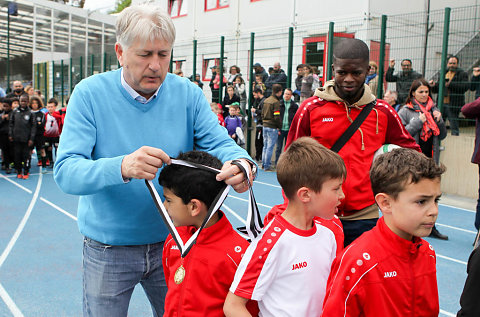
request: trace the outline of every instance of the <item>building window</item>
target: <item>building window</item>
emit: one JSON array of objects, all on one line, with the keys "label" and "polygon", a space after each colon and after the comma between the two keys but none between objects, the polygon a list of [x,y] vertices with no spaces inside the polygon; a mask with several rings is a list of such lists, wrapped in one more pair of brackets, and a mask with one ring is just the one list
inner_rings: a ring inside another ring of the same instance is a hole
[{"label": "building window", "polygon": [[254,2],[260,1],[262,0],[251,0],[249,1]]},{"label": "building window", "polygon": [[218,9],[223,8],[225,8],[229,6],[230,0],[205,0],[205,11],[209,11]]},{"label": "building window", "polygon": [[[203,61],[202,74],[202,81],[210,81],[212,76],[211,66],[216,66],[218,67],[220,63],[220,58],[208,57],[204,57]],[[226,67],[226,63],[227,59],[228,58],[224,57],[224,74],[227,70]]]},{"label": "building window", "polygon": [[168,0],[168,11],[170,15],[172,18],[186,16],[187,14],[187,5],[188,1],[186,0]]}]

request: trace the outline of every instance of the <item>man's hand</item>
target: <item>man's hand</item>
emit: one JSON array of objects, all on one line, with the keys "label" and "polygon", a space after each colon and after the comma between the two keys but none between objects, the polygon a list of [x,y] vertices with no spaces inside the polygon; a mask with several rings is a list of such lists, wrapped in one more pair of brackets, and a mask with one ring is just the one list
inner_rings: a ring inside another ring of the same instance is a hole
[{"label": "man's hand", "polygon": [[[237,193],[242,193],[248,190],[248,181],[247,176],[240,172],[239,167],[231,164],[231,161],[226,161],[223,166],[220,173],[216,177],[217,181],[221,181],[224,180],[226,184],[231,185]],[[249,178],[253,180],[250,164],[247,160],[243,159],[239,160],[246,162],[247,168],[247,173],[249,174]]]},{"label": "man's hand", "polygon": [[434,87],[435,85],[435,84],[434,80],[430,80],[429,83],[430,87]]},{"label": "man's hand", "polygon": [[134,152],[125,156],[121,165],[121,169],[122,177],[126,179],[131,178],[153,180],[155,177],[158,170],[164,163],[169,164],[171,163],[171,158],[162,150],[157,148],[146,146],[144,146]]},{"label": "man's hand", "polygon": [[389,65],[391,68],[394,68],[395,64],[395,60],[391,59],[393,60],[390,60]]}]

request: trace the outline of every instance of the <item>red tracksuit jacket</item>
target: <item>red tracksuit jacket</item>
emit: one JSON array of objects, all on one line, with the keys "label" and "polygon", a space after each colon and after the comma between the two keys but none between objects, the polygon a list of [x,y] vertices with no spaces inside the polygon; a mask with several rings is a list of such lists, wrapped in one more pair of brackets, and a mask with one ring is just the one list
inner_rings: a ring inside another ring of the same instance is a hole
[{"label": "red tracksuit jacket", "polygon": [[410,316],[421,317],[425,316],[436,317],[439,313],[439,304],[436,274],[436,258],[432,245],[420,238],[414,238],[413,242],[399,237],[390,230],[385,223],[383,218],[380,218],[376,227],[362,235],[349,246],[334,260],[328,281],[322,316],[326,317],[347,316],[378,316],[387,317]]},{"label": "red tracksuit jacket", "polygon": [[[174,275],[181,262],[180,251],[170,234],[164,244],[162,260],[164,272],[168,290],[165,301],[165,311],[164,316],[186,316],[190,317],[219,316],[224,316],[223,309],[224,302],[234,277],[238,265],[250,243],[241,237],[232,227],[226,216],[223,213],[221,219],[210,227],[204,228],[198,237],[196,242],[184,259],[183,265],[186,273],[182,283],[177,285],[174,281]],[[192,226],[176,228],[185,243],[197,229]],[[254,317],[258,314],[258,307],[256,301],[250,301],[247,306]]]}]

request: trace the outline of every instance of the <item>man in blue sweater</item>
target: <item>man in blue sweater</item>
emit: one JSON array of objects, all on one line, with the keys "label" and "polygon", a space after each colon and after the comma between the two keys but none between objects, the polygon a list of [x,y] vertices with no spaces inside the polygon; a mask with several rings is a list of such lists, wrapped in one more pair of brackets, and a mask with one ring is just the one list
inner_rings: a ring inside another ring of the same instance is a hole
[{"label": "man in blue sweater", "polygon": [[248,154],[231,139],[224,128],[220,126],[201,90],[187,79],[167,73],[175,36],[175,29],[170,17],[157,6],[143,5],[126,8],[117,18],[116,27],[117,36],[116,53],[122,69],[92,76],[80,82],[71,96],[60,143],[54,171],[55,180],[62,190],[70,194],[80,195],[78,210],[78,225],[81,233],[85,236],[83,253],[84,307],[84,316],[127,316],[129,301],[136,284],[141,283],[151,304],[154,316],[163,316],[166,289],[161,260],[163,244],[168,232],[143,180],[153,180],[162,166],[171,162],[169,158],[194,149],[208,152],[225,162],[216,180],[224,180],[239,192],[247,191],[247,182],[237,166],[229,164],[232,159],[243,159],[250,163],[251,170],[246,173],[255,173],[256,168]]}]

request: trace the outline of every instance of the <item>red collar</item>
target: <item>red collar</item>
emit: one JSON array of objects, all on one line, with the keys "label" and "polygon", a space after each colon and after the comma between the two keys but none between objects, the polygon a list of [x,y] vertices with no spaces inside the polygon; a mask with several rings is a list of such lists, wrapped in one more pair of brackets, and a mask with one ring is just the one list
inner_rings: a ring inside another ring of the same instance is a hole
[{"label": "red collar", "polygon": [[405,240],[407,239],[402,238],[393,232],[386,224],[382,216],[378,221],[376,227],[379,233],[383,237],[378,241],[384,245],[386,250],[391,250],[391,252],[401,256],[409,256],[418,252],[418,250],[423,243],[425,243],[421,238],[417,237],[413,237],[413,241]]}]

